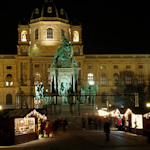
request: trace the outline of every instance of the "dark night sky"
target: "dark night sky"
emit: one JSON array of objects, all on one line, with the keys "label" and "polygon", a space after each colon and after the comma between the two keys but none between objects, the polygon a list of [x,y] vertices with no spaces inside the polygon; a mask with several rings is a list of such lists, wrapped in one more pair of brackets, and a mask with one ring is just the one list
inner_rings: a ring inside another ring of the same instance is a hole
[{"label": "dark night sky", "polygon": [[[147,0],[91,0],[93,1],[87,0],[54,0],[55,6],[63,7],[66,11],[68,15],[70,22],[74,20],[74,18],[81,22],[83,30],[83,35],[84,53],[88,53],[111,54],[116,53],[120,54],[122,53],[126,54],[131,53],[139,53],[141,54],[150,53],[150,2]],[[31,13],[37,6],[42,5],[44,0],[5,0],[1,5],[0,11],[1,17],[1,40],[0,53],[10,53],[14,54],[18,50],[16,49],[17,41],[17,31],[18,23],[24,18],[30,19]]]}]

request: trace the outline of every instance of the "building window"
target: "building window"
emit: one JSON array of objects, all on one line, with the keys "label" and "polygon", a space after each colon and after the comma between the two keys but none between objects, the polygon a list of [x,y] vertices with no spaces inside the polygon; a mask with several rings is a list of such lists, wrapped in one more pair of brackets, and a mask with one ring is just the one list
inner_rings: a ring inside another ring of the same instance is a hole
[{"label": "building window", "polygon": [[74,31],[73,34],[73,42],[79,42],[79,32],[78,31]]},{"label": "building window", "polygon": [[35,68],[40,68],[39,64],[37,64],[36,63]]},{"label": "building window", "polygon": [[131,69],[131,67],[132,66],[128,65],[127,64],[126,69]]},{"label": "building window", "polygon": [[22,42],[26,42],[27,40],[27,31],[25,30],[24,29],[21,33],[21,40]]},{"label": "building window", "polygon": [[142,73],[141,72],[138,76],[138,84],[144,84],[144,77]]},{"label": "building window", "polygon": [[100,69],[106,69],[106,65],[102,65],[101,64]]},{"label": "building window", "polygon": [[49,39],[53,38],[53,29],[52,28],[48,28],[47,31],[47,38]]},{"label": "building window", "polygon": [[35,40],[38,40],[38,29],[36,29],[35,32]]},{"label": "building window", "polygon": [[6,97],[6,105],[12,105],[12,95],[10,94],[9,93]]},{"label": "building window", "polygon": [[9,73],[6,77],[6,86],[12,86],[13,85],[13,81],[11,73],[10,75]]},{"label": "building window", "polygon": [[12,69],[12,66],[7,66],[7,69]]},{"label": "building window", "polygon": [[87,81],[89,84],[90,85],[94,85],[95,84],[94,79],[94,75],[91,73],[90,72],[87,76]]},{"label": "building window", "polygon": [[41,80],[41,76],[40,73],[36,73],[35,76],[34,81],[34,85],[36,85],[40,84]]},{"label": "building window", "polygon": [[139,65],[139,69],[142,69],[143,67],[143,65]]},{"label": "building window", "polygon": [[93,66],[89,66],[86,68],[90,69],[93,69]]},{"label": "building window", "polygon": [[107,97],[105,93],[103,93],[101,97],[102,103],[106,103],[107,99]]},{"label": "building window", "polygon": [[113,76],[114,80],[114,85],[118,85],[119,83],[119,76],[116,72]]},{"label": "building window", "polygon": [[107,83],[107,79],[105,74],[102,74],[100,78],[100,85],[106,85]]},{"label": "building window", "polygon": [[126,75],[125,78],[125,84],[128,84],[126,85],[132,84],[132,76],[130,75]]},{"label": "building window", "polygon": [[114,65],[114,69],[118,69],[118,65]]}]

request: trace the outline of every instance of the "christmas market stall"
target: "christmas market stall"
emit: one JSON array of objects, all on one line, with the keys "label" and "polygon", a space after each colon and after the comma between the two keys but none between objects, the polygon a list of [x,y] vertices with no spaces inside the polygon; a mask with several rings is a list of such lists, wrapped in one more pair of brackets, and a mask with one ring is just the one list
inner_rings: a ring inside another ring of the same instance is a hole
[{"label": "christmas market stall", "polygon": [[110,111],[111,123],[112,128],[117,128],[115,129],[121,130],[122,123],[121,125],[122,117],[123,116],[120,112],[119,109],[115,109],[115,110]]},{"label": "christmas market stall", "polygon": [[142,134],[143,130],[143,116],[141,112],[140,113],[139,109],[136,109],[136,108],[132,110],[133,109],[127,108],[119,108],[121,109],[117,109],[110,111],[110,115],[112,122],[113,127],[115,127],[119,130],[122,130],[134,133],[141,134]]},{"label": "christmas market stall", "polygon": [[143,123],[144,121],[144,127],[143,131],[146,136],[149,132],[150,134],[150,112],[148,112],[149,113],[145,113],[143,116],[144,120]]},{"label": "christmas market stall", "polygon": [[133,133],[139,134],[143,134],[143,116],[141,111],[137,108],[137,109],[135,108],[131,110],[129,107],[124,114],[125,122],[125,130]]},{"label": "christmas market stall", "polygon": [[[40,120],[47,120],[47,119],[46,115],[45,117],[46,111],[42,110],[39,111],[43,112],[41,111],[45,112],[45,114],[41,114],[38,110],[32,109],[17,109],[15,110],[10,110],[6,115],[1,118],[0,130],[1,132],[0,136],[1,140],[0,144],[3,145],[10,145],[22,143],[30,141],[35,140],[37,139],[39,134]],[[10,139],[5,141],[4,139]]]}]

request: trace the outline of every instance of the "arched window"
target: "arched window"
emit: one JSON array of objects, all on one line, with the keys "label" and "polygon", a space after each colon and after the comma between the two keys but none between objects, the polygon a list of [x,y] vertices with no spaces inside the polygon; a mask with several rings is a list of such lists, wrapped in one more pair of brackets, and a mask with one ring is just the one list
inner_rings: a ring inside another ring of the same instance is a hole
[{"label": "arched window", "polygon": [[89,83],[89,85],[94,85],[95,84],[94,79],[94,75],[91,73],[90,72],[87,76],[87,83]]},{"label": "arched window", "polygon": [[119,84],[119,76],[116,72],[113,76],[114,81],[114,85]]},{"label": "arched window", "polygon": [[41,76],[40,73],[37,72],[35,75],[34,81],[34,85],[36,85],[40,84],[41,80]]},{"label": "arched window", "polygon": [[27,31],[25,30],[24,29],[21,33],[21,40],[22,42],[26,42],[27,40]]},{"label": "arched window", "polygon": [[48,40],[49,38],[53,38],[53,29],[52,28],[48,28],[47,31],[47,36]]},{"label": "arched window", "polygon": [[79,32],[78,31],[74,31],[73,34],[73,42],[79,42]]},{"label": "arched window", "polygon": [[144,84],[144,77],[142,73],[141,72],[138,76],[138,84]]},{"label": "arched window", "polygon": [[105,74],[102,74],[100,78],[100,84],[102,85],[106,85],[107,83],[107,79]]},{"label": "arched window", "polygon": [[132,84],[132,76],[130,75],[125,75],[125,84],[130,85],[128,84]]},{"label": "arched window", "polygon": [[35,32],[35,40],[38,40],[38,29],[36,29]]},{"label": "arched window", "polygon": [[12,76],[11,74],[7,74],[6,79],[6,86],[12,86],[13,85],[13,81]]},{"label": "arched window", "polygon": [[10,94],[9,93],[6,97],[6,105],[12,105],[12,95]]}]

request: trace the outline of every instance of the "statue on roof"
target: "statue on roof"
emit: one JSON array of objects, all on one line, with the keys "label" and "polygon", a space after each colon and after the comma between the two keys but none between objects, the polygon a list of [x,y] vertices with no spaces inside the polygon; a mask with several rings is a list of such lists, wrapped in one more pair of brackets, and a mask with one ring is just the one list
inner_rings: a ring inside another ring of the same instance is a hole
[{"label": "statue on roof", "polygon": [[62,43],[58,49],[57,50],[52,62],[51,67],[69,67],[70,63],[71,65],[72,51],[72,44],[66,39],[65,35],[62,35]]}]

